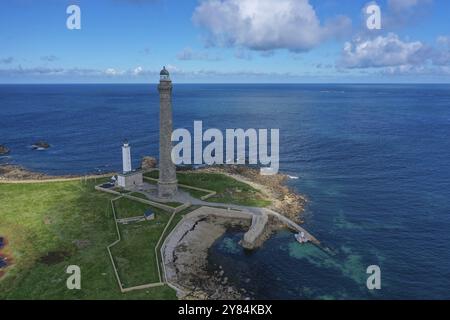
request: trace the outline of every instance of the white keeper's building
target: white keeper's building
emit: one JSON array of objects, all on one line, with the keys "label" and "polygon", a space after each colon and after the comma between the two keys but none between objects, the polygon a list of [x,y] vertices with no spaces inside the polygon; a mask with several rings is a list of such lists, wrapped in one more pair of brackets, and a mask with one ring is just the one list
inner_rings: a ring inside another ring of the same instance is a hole
[{"label": "white keeper's building", "polygon": [[143,185],[143,174],[141,170],[132,170],[131,155],[131,148],[128,142],[129,141],[125,141],[122,147],[123,170],[122,174],[118,174],[117,182],[117,186],[128,189],[129,188],[138,187]]}]

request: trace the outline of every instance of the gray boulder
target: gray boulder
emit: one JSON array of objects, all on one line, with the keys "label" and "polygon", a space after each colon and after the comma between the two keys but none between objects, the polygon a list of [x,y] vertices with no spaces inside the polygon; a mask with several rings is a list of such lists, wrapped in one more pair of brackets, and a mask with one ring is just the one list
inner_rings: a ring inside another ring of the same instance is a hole
[{"label": "gray boulder", "polygon": [[32,147],[34,149],[46,149],[50,148],[50,144],[47,142],[42,140],[40,141],[39,141],[33,144]]},{"label": "gray boulder", "polygon": [[9,153],[10,151],[10,149],[3,145],[0,145],[0,155],[4,155]]},{"label": "gray boulder", "polygon": [[142,160],[141,165],[142,170],[147,170],[151,169],[156,168],[157,164],[157,160],[153,157],[148,156],[144,156]]}]

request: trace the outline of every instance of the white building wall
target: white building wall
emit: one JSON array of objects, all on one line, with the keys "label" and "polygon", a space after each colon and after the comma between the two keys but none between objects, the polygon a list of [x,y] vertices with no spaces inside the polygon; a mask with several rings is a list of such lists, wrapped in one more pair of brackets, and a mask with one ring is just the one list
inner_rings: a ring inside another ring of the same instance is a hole
[{"label": "white building wall", "polygon": [[131,155],[130,146],[126,144],[122,147],[123,169],[123,173],[131,172],[132,171],[131,162]]},{"label": "white building wall", "polygon": [[117,182],[120,187],[125,188],[126,186],[126,181],[125,176],[119,175],[118,178],[118,182]]},{"label": "white building wall", "polygon": [[122,187],[123,188],[133,188],[138,187],[143,185],[143,176],[142,172],[138,171],[136,172],[131,173],[124,175],[118,175],[118,186]]}]

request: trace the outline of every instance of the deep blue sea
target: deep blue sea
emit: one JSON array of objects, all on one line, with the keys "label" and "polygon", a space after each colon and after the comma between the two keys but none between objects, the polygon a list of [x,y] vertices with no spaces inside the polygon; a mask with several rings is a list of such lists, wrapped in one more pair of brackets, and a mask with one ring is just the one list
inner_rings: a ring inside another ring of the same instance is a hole
[{"label": "deep blue sea", "polygon": [[[275,234],[261,249],[251,253],[244,252],[237,243],[242,235],[239,231],[230,231],[211,248],[209,262],[212,269],[222,266],[229,281],[247,289],[257,299],[450,299],[450,85],[174,85],[174,126],[192,129],[194,120],[202,120],[204,128],[280,128],[280,171],[300,178],[289,181],[290,186],[310,199],[305,214],[306,228],[336,253],[331,256],[311,245],[301,246],[295,242],[292,233],[285,231]],[[12,148],[11,155],[0,159],[0,163],[16,163],[33,170],[56,174],[103,172],[121,168],[121,142],[126,138],[131,142],[134,166],[138,164],[142,155],[158,155],[159,101],[156,85],[0,85],[0,143]],[[380,265],[382,289],[374,292],[366,288],[366,268],[370,265]],[[30,146],[39,139],[47,140],[53,147],[46,151],[33,151]]]}]

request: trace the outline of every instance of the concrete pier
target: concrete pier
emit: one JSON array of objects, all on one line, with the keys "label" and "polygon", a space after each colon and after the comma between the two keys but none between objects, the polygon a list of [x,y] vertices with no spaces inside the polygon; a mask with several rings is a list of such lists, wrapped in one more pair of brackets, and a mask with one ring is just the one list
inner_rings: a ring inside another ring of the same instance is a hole
[{"label": "concrete pier", "polygon": [[252,250],[256,248],[260,242],[259,239],[263,236],[268,220],[268,215],[264,213],[260,215],[252,215],[252,222],[251,226],[247,232],[245,233],[241,244],[245,249]]},{"label": "concrete pier", "polygon": [[264,209],[267,213],[276,217],[290,228],[298,232],[303,232],[305,236],[305,240],[306,239],[310,242],[318,246],[322,246],[319,240],[312,235],[306,230],[288,218],[284,216],[279,213],[269,209]]}]

